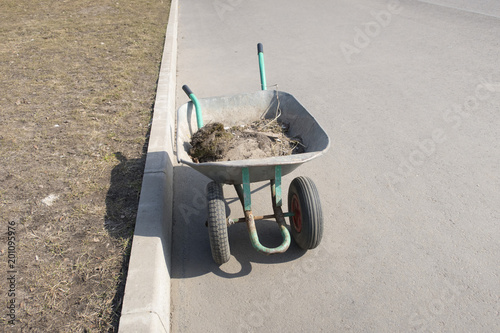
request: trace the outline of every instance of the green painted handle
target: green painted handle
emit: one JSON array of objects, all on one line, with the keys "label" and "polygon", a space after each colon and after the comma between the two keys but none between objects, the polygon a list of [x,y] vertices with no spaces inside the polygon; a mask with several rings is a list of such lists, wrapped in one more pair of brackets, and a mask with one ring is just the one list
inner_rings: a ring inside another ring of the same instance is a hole
[{"label": "green painted handle", "polygon": [[266,90],[267,89],[265,73],[264,59],[263,50],[263,45],[260,43],[258,43],[257,46],[259,62],[260,75],[261,83],[261,88],[262,90]]},{"label": "green painted handle", "polygon": [[195,107],[196,112],[197,124],[199,130],[203,127],[203,122],[201,110],[201,107],[198,100],[192,91],[187,85],[183,85],[182,88],[183,90],[188,96],[191,100]]}]

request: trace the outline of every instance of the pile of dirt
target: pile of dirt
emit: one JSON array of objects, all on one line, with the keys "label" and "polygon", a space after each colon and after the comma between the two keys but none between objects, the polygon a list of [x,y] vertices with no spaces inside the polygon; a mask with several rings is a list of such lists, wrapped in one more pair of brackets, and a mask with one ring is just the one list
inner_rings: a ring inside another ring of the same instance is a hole
[{"label": "pile of dirt", "polygon": [[226,127],[221,123],[209,123],[194,134],[190,143],[192,147],[189,151],[189,154],[195,163],[252,159],[257,159],[303,153],[305,148],[300,137],[291,137],[287,136],[289,125],[279,122],[275,119],[264,119],[250,123],[252,124],[230,127]]}]

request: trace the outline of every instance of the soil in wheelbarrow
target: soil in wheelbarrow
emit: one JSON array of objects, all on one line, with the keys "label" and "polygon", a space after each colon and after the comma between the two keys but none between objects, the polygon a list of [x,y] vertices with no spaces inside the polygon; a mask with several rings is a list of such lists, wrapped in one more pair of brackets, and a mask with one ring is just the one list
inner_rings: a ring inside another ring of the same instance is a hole
[{"label": "soil in wheelbarrow", "polygon": [[221,122],[210,123],[203,127],[194,134],[190,143],[192,147],[188,152],[194,162],[198,163],[220,161],[226,161],[252,159],[257,159],[303,153],[305,148],[300,137],[291,137],[287,136],[289,125],[279,122],[275,119],[263,119],[244,125],[229,127],[225,127]]}]

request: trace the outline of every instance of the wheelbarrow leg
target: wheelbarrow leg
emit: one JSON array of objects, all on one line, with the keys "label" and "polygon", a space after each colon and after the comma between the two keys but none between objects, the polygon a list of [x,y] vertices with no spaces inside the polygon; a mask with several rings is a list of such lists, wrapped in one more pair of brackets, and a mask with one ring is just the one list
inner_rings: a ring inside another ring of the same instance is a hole
[{"label": "wheelbarrow leg", "polygon": [[[290,245],[291,239],[290,234],[286,226],[283,213],[281,207],[281,167],[278,166],[275,173],[278,177],[278,181],[275,179],[271,180],[271,188],[273,204],[274,216],[279,226],[283,240],[282,244],[275,248],[269,248],[262,245],[259,240],[258,234],[256,229],[254,217],[251,208],[251,196],[249,176],[249,172],[248,168],[243,168],[242,178],[243,180],[243,185],[235,185],[235,188],[242,203],[245,215],[245,219],[249,233],[250,238],[252,245],[257,251],[266,255],[285,252]],[[278,198],[276,192],[280,194]]]}]

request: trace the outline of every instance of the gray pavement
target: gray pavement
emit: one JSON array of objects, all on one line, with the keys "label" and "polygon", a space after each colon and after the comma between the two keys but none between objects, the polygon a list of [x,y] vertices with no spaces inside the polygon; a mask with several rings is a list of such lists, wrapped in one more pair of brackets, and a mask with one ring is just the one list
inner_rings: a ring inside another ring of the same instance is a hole
[{"label": "gray pavement", "polygon": [[[320,192],[326,225],[321,247],[305,252],[292,245],[286,254],[267,257],[253,251],[244,224],[229,228],[232,260],[219,267],[212,262],[206,228],[205,187],[209,179],[182,165],[174,166],[174,217],[171,277],[172,332],[341,332],[345,331],[382,332],[430,331],[435,332],[500,332],[500,45],[500,22],[497,2],[479,0],[472,6],[463,1],[320,1],[207,1],[181,0],[179,5],[177,107],[188,101],[180,87],[187,83],[199,97],[227,95],[260,89],[256,44],[263,42],[268,86],[277,83],[280,90],[291,93],[312,113],[329,134],[333,145],[325,156],[304,165],[283,179],[285,193],[292,179],[300,174],[314,179]],[[269,189],[261,183],[253,185],[255,214],[271,212]],[[257,227],[265,245],[276,246],[282,240],[273,222],[265,222]],[[242,217],[241,207],[231,186],[224,187],[231,217]]]}]

